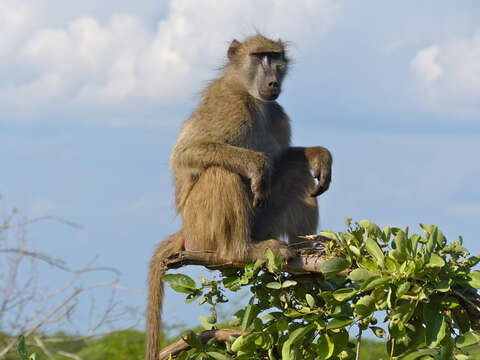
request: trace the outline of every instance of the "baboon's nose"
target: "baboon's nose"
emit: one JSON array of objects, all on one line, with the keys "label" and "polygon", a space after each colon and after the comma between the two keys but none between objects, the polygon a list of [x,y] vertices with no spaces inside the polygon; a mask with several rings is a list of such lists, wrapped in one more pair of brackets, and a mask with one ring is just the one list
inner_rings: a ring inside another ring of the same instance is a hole
[{"label": "baboon's nose", "polygon": [[278,82],[276,81],[272,81],[268,83],[268,87],[273,88],[278,88],[279,86]]}]

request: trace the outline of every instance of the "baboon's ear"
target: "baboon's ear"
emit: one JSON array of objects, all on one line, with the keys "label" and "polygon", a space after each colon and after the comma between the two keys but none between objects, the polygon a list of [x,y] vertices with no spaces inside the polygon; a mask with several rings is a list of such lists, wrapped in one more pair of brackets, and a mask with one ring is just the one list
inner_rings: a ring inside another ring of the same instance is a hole
[{"label": "baboon's ear", "polygon": [[235,55],[236,54],[241,43],[235,39],[231,42],[231,43],[228,50],[227,55],[229,60],[233,60],[232,59]]}]

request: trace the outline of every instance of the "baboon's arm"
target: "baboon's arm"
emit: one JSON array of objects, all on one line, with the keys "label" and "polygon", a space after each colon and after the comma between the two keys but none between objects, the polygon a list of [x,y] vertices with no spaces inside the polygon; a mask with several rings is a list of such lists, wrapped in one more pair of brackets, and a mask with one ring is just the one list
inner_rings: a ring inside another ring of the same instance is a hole
[{"label": "baboon's arm", "polygon": [[221,143],[205,142],[183,147],[180,146],[174,150],[172,158],[172,164],[176,167],[184,167],[198,169],[205,169],[212,166],[219,166],[244,177],[250,179],[250,187],[254,196],[253,203],[254,208],[260,205],[265,201],[266,193],[270,188],[272,168],[270,160],[263,153],[250,150]]},{"label": "baboon's arm", "polygon": [[328,190],[331,180],[331,176],[332,156],[328,149],[320,146],[314,147],[290,147],[283,155],[281,161],[297,161],[306,162],[311,170],[313,171],[313,176],[319,181],[315,189],[311,195],[313,196],[317,196]]},{"label": "baboon's arm", "polygon": [[254,173],[269,171],[270,165],[270,160],[262,153],[243,148],[233,146],[225,144],[212,142],[210,143],[205,142],[178,148],[176,150],[173,156],[173,161],[176,167],[187,167],[204,169],[213,166],[223,167],[230,171],[237,173],[250,179]]}]

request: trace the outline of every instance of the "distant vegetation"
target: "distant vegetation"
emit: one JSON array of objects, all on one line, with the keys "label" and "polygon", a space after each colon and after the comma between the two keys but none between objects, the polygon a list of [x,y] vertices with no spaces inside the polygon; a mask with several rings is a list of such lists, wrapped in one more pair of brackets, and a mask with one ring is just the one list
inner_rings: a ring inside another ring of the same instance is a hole
[{"label": "distant vegetation", "polygon": [[[77,356],[81,359],[88,360],[144,360],[145,352],[145,333],[137,331],[121,331],[119,332],[113,332],[101,338],[81,341],[64,342],[57,345],[53,348]],[[364,360],[387,360],[389,357],[386,351],[385,343],[371,340],[362,340],[361,352],[359,359]],[[36,360],[43,360],[48,358],[41,349],[34,345],[28,345],[28,354],[36,353]],[[469,351],[471,359],[480,359],[480,346],[474,346]],[[12,352],[3,359],[10,360],[31,360],[27,357],[21,357],[18,353]],[[53,359],[58,360],[65,360],[70,358],[53,353]],[[62,337],[67,340],[69,338],[63,334],[57,334],[54,338]],[[162,346],[172,341],[167,342],[163,339]]]}]

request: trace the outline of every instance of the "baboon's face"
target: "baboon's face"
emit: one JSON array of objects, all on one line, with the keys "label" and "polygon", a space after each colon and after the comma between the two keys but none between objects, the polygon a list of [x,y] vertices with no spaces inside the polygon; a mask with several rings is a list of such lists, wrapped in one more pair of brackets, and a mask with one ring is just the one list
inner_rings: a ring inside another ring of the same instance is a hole
[{"label": "baboon's face", "polygon": [[272,101],[278,98],[281,91],[281,84],[285,71],[286,65],[283,52],[261,52],[259,53],[252,53],[249,55],[250,59],[250,66],[256,68],[253,87],[255,92],[254,96],[264,101]]}]

